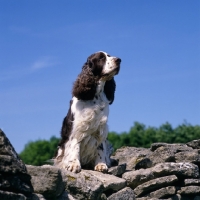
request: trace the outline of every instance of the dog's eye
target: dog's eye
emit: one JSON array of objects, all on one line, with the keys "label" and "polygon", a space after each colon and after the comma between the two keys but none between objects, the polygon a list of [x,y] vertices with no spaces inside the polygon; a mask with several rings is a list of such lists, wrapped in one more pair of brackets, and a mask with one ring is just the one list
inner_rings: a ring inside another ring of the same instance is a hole
[{"label": "dog's eye", "polygon": [[107,57],[111,57],[108,53],[107,56]]}]

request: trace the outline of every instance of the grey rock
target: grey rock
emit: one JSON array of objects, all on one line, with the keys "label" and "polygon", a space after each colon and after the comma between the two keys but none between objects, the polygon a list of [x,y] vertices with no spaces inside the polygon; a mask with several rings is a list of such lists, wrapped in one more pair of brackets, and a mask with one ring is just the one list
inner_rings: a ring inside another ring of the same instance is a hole
[{"label": "grey rock", "polygon": [[126,163],[122,164],[121,164],[117,166],[112,167],[108,169],[108,173],[113,175],[116,176],[121,176],[126,170]]},{"label": "grey rock", "polygon": [[182,196],[178,194],[174,194],[176,195],[173,195],[168,198],[160,199],[162,198],[156,198],[146,197],[136,198],[136,200],[192,200],[187,198],[181,197]]},{"label": "grey rock", "polygon": [[30,181],[31,177],[30,176],[27,172],[26,166],[25,165],[19,157],[15,150],[6,136],[0,128],[0,189],[6,191],[13,191],[27,195],[31,193],[32,193],[33,189]]},{"label": "grey rock", "polygon": [[82,200],[89,199],[93,199],[97,200],[100,199],[102,192],[103,194],[104,187],[102,182],[95,176],[87,172],[89,171],[85,170],[81,170],[81,172],[77,174],[66,170],[62,170],[62,175],[63,179],[66,184],[66,189],[68,193],[72,195],[74,199]]},{"label": "grey rock", "polygon": [[[181,152],[184,154],[185,152],[189,152],[193,151],[193,149],[184,144],[174,144],[160,143],[156,143],[151,145],[151,150],[154,152],[147,157],[151,160],[153,166],[159,163],[170,162],[176,162],[175,160],[176,160],[175,157],[176,153]],[[178,160],[180,161],[176,161],[178,162],[183,162],[183,159],[182,161]]]},{"label": "grey rock", "polygon": [[26,196],[22,195],[24,194],[10,192],[6,191],[4,191],[0,190],[0,199],[3,200],[26,200],[27,199]]},{"label": "grey rock", "polygon": [[176,193],[176,188],[173,186],[167,186],[169,187],[162,188],[153,192],[151,192],[148,196],[152,198],[157,198],[159,199],[164,198],[168,196],[173,195]]},{"label": "grey rock", "polygon": [[138,186],[134,189],[134,194],[135,192],[136,197],[138,197],[142,195],[151,191],[156,190],[160,188],[172,185],[179,180],[178,179],[175,175],[174,175],[170,175],[172,176],[167,176],[154,179],[150,181],[144,183]]},{"label": "grey rock", "polygon": [[103,200],[107,200],[107,198],[106,194],[102,193],[101,198],[99,199]]},{"label": "grey rock", "polygon": [[193,200],[194,197],[188,196],[183,196],[179,194],[175,194],[177,195],[170,196],[169,198],[165,198],[165,200]]},{"label": "grey rock", "polygon": [[127,187],[115,193],[108,197],[108,200],[135,200],[135,196],[133,190],[131,188]]},{"label": "grey rock", "polygon": [[137,163],[143,159],[148,155],[152,153],[150,150],[151,149],[144,148],[128,147],[124,147],[117,150],[116,151],[112,157],[113,159],[118,160],[119,160],[119,165],[122,164],[126,163],[127,164],[126,169],[129,170],[134,170]]},{"label": "grey rock", "polygon": [[190,162],[196,164],[200,164],[200,149],[194,149],[196,150],[182,152],[176,153],[175,158],[176,162]]},{"label": "grey rock", "polygon": [[177,144],[162,143],[153,143],[150,148],[151,151],[155,151],[157,149],[161,147],[167,147],[173,149],[175,149],[173,150],[177,152],[178,151],[192,150],[193,149],[188,146],[190,145],[183,144],[179,144],[175,143]]},{"label": "grey rock", "polygon": [[122,177],[123,178],[127,181],[127,186],[131,187],[133,189],[137,187],[139,185],[155,178],[154,174],[151,170],[147,169],[139,169],[141,170],[134,171],[130,171],[123,174]]},{"label": "grey rock", "polygon": [[66,191],[64,191],[59,197],[58,196],[56,200],[76,200],[72,197],[74,196],[72,196]]},{"label": "grey rock", "polygon": [[185,178],[190,177],[195,178],[199,177],[199,170],[197,165],[190,163],[184,162],[176,163],[170,162],[172,163],[160,163],[153,167],[152,169],[155,176],[159,176],[160,177],[166,175],[171,175],[173,174],[179,176],[177,177]]},{"label": "grey rock", "polygon": [[100,199],[104,198],[102,196],[103,192],[108,191],[117,191],[125,187],[127,182],[123,179],[109,174],[104,174],[96,171],[86,170],[81,170],[81,172],[77,174],[70,172],[66,170],[62,170],[62,173],[63,179],[66,183],[66,190],[76,199]]},{"label": "grey rock", "polygon": [[31,182],[33,186],[35,192],[41,194],[46,198],[55,198],[60,195],[61,195],[65,188],[65,185],[62,179],[61,172],[62,171],[58,168],[48,165],[40,166],[36,166],[26,165],[28,172],[31,176],[32,177]]},{"label": "grey rock", "polygon": [[106,174],[104,174],[100,172],[88,170],[87,173],[92,175],[94,176],[103,183],[104,189],[104,191],[110,190],[117,191],[125,187],[126,185],[126,180],[123,179],[112,175]]},{"label": "grey rock", "polygon": [[155,166],[151,168],[145,169],[141,169],[136,171],[132,171],[124,173],[122,177],[123,178],[126,180],[127,180],[127,186],[128,186],[134,189],[135,188],[139,185],[153,179],[160,177],[171,175],[177,175],[178,177],[185,178],[189,177],[193,178],[197,178],[199,175],[199,171],[198,166],[191,163],[174,163],[170,162],[172,163],[160,163]]},{"label": "grey rock", "polygon": [[184,183],[185,186],[192,185],[200,185],[200,179],[186,179],[185,178]]},{"label": "grey rock", "polygon": [[152,167],[153,163],[152,162],[149,158],[145,157],[147,158],[142,158],[140,161],[139,159],[135,166],[135,170],[142,169],[144,169]]},{"label": "grey rock", "polygon": [[174,149],[170,148],[167,146],[162,146],[158,148],[148,157],[151,161],[154,166],[159,163],[170,162],[175,162],[175,153],[176,151]]},{"label": "grey rock", "polygon": [[46,200],[46,198],[44,198],[44,196],[40,194],[33,193],[27,200]]},{"label": "grey rock", "polygon": [[193,148],[194,149],[200,149],[200,139],[198,140],[194,140],[190,142],[187,143],[188,146]]},{"label": "grey rock", "polygon": [[180,194],[176,194],[166,199],[167,200],[187,200],[189,199],[184,199],[183,196],[182,198]]},{"label": "grey rock", "polygon": [[14,148],[11,144],[9,140],[6,136],[4,132],[0,129],[0,165],[0,172],[17,173],[27,173],[26,168],[24,164],[20,158],[19,157]]},{"label": "grey rock", "polygon": [[178,194],[185,195],[199,195],[200,193],[200,186],[184,186],[186,187],[181,187],[181,189],[177,191]]},{"label": "grey rock", "polygon": [[153,151],[154,151],[159,148],[161,147],[165,147],[169,144],[167,143],[157,142],[159,143],[155,143],[151,144],[150,150]]},{"label": "grey rock", "polygon": [[161,199],[155,198],[146,197],[142,197],[140,198],[136,198],[136,200],[159,200]]},{"label": "grey rock", "polygon": [[[118,149],[112,158],[119,161],[119,165],[109,168],[107,175],[99,172],[88,170],[83,170],[77,174],[48,165],[38,167],[34,166],[25,166],[4,134],[0,129],[0,199],[7,200],[86,200],[84,199],[93,200],[141,200],[200,200],[200,178],[199,174],[200,158],[200,140],[195,140],[186,144],[176,144],[158,143],[152,144],[151,149],[128,147]],[[32,191],[32,183],[34,187],[35,193]],[[127,163],[127,172],[126,170]]]}]

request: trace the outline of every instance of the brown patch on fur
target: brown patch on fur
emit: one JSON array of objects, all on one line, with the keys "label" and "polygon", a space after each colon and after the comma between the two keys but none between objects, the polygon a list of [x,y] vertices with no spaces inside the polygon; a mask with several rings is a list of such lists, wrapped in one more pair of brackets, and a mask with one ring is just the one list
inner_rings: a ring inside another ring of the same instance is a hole
[{"label": "brown patch on fur", "polygon": [[[61,161],[63,156],[64,156],[65,143],[69,140],[70,134],[71,136],[72,125],[74,118],[73,113],[71,111],[71,106],[73,102],[71,99],[69,109],[66,117],[64,118],[61,131],[61,141],[60,141],[58,146],[60,147],[57,149],[61,148],[62,150],[62,154],[56,159],[61,159]],[[58,154],[58,149],[55,155],[55,158]]]},{"label": "brown patch on fur", "polygon": [[94,97],[96,92],[97,82],[97,76],[96,78],[87,64],[86,63],[82,70],[81,75],[80,73],[74,84],[72,92],[72,95],[78,98],[78,99],[85,100],[92,100]]}]

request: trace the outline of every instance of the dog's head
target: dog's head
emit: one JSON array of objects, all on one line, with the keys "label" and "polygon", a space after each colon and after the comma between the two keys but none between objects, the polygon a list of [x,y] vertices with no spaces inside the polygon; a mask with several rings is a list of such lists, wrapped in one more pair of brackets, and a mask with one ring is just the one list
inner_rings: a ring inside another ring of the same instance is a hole
[{"label": "dog's head", "polygon": [[121,60],[120,58],[111,56],[105,52],[101,51],[100,51],[89,56],[87,60],[87,61],[82,68],[82,72],[79,75],[73,86],[72,95],[82,100],[91,100],[94,98],[99,81],[101,81],[105,82],[104,91],[108,100],[112,103],[114,99],[114,94],[116,86],[114,78],[115,75],[119,73]]},{"label": "dog's head", "polygon": [[113,76],[114,76],[119,73],[120,67],[121,59],[117,57],[111,56],[105,52],[100,51],[100,52],[95,53],[88,57],[87,62],[88,65],[91,69],[94,75],[94,76],[98,76],[100,80],[105,80],[103,81],[111,80]]}]

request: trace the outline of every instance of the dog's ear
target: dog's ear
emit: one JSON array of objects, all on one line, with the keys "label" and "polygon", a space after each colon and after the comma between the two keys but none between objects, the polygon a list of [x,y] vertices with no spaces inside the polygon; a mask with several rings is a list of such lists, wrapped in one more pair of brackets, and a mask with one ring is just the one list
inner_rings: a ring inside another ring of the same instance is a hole
[{"label": "dog's ear", "polygon": [[87,64],[91,70],[93,72],[94,76],[100,76],[104,65],[106,60],[106,57],[104,53],[103,52],[100,52],[93,54],[89,56],[87,60]]},{"label": "dog's ear", "polygon": [[90,60],[88,58],[88,60],[85,64],[82,69],[82,71],[79,75],[74,83],[72,93],[73,97],[74,96],[81,100],[91,100],[94,98],[96,91],[97,83],[97,79],[94,75],[92,71],[92,64]]},{"label": "dog's ear", "polygon": [[105,92],[107,99],[111,102],[108,104],[112,104],[114,100],[114,96],[116,87],[116,84],[114,78],[110,79],[112,80],[106,81],[104,88],[104,94]]}]

